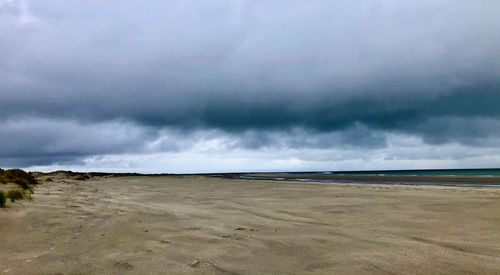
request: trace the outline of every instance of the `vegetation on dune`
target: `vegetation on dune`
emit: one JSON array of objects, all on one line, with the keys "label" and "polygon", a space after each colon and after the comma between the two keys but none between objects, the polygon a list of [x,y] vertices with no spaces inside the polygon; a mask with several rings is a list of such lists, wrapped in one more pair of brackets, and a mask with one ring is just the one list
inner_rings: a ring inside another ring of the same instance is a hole
[{"label": "vegetation on dune", "polygon": [[0,190],[0,208],[1,208],[5,207],[6,203],[6,197],[4,192]]},{"label": "vegetation on dune", "polygon": [[28,189],[29,188],[29,184],[25,179],[21,178],[15,178],[11,180],[13,181],[11,182],[13,182],[18,185],[24,189]]},{"label": "vegetation on dune", "polygon": [[7,193],[7,197],[12,201],[10,202],[15,202],[16,200],[20,200],[24,198],[24,193],[22,191],[18,190],[9,190]]},{"label": "vegetation on dune", "polygon": [[2,177],[8,181],[11,180],[11,181],[15,181],[15,183],[21,185],[24,189],[23,185],[37,185],[38,181],[31,174],[20,169],[1,170],[0,168],[0,177]]},{"label": "vegetation on dune", "polygon": [[32,174],[24,171],[20,169],[12,169],[6,170],[0,169],[0,184],[5,185],[11,183],[16,185],[20,188],[10,190],[6,192],[0,190],[0,208],[5,207],[8,199],[12,202],[26,198],[31,200],[31,194],[33,194],[33,187],[39,183]]}]

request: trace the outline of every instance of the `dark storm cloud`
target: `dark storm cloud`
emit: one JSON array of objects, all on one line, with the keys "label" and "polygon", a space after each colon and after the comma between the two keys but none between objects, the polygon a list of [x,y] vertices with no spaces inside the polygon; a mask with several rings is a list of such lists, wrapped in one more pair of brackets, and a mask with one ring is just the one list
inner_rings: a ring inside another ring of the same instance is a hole
[{"label": "dark storm cloud", "polygon": [[[384,132],[417,135],[432,145],[453,142],[477,144],[498,136],[500,112],[500,5],[495,1],[188,1],[106,1],[36,1],[0,0],[0,121],[7,124],[20,118],[24,121],[37,118],[36,136],[11,127],[1,135],[0,154],[2,159],[22,158],[37,163],[98,154],[154,150],[145,148],[154,140],[164,145],[152,146],[158,150],[180,150],[191,143],[177,143],[175,139],[200,140],[196,131],[216,130],[215,135],[230,135],[234,140],[231,146],[258,148],[269,146],[292,148],[308,147],[325,148],[336,146],[386,147]],[[102,127],[114,130],[122,127],[138,133],[118,139],[94,129]],[[164,128],[177,129],[176,134],[160,142]],[[85,140],[73,144],[75,130],[70,127],[77,127]],[[66,127],[54,126],[54,121],[73,124]]]},{"label": "dark storm cloud", "polygon": [[0,163],[7,166],[46,165],[52,163],[71,163],[78,161],[85,156],[103,154],[123,153],[125,147],[127,152],[144,151],[144,144],[153,140],[156,136],[154,132],[144,128],[138,128],[128,123],[113,122],[89,124],[83,124],[76,121],[62,121],[38,119],[29,118],[11,119],[0,123],[1,134],[0,139]]},{"label": "dark storm cloud", "polygon": [[380,148],[386,146],[386,136],[381,132],[370,129],[363,125],[357,124],[341,131],[329,132],[313,132],[309,129],[300,128],[296,128],[285,131],[248,131],[231,139],[236,142],[232,146],[250,149],[258,149],[264,147],[271,147],[281,149],[297,149],[302,148],[321,149],[334,148],[340,146],[347,148],[367,149],[368,148]]}]

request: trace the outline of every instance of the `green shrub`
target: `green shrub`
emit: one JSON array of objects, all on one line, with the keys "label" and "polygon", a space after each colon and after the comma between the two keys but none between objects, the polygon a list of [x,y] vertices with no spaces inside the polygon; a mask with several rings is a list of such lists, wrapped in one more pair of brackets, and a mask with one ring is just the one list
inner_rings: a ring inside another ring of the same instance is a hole
[{"label": "green shrub", "polygon": [[29,189],[29,185],[28,181],[22,178],[15,178],[14,177],[13,182],[16,184],[20,186],[24,189]]},{"label": "green shrub", "polygon": [[15,180],[16,178],[20,178],[25,180],[28,184],[34,185],[38,184],[38,182],[31,174],[24,171],[20,169],[12,169],[8,170],[4,170],[3,173],[4,177],[11,180]]},{"label": "green shrub", "polygon": [[33,175],[38,175],[35,173],[29,173],[24,171],[20,169],[14,169],[4,170],[0,168],[0,183],[4,184],[7,183],[13,183],[23,188],[16,190],[11,190],[7,192],[0,191],[0,207],[5,207],[8,198],[13,202],[17,200],[24,199],[28,199],[32,200],[32,196],[30,195],[34,193],[33,188],[35,187],[33,186],[38,184],[38,182]]},{"label": "green shrub", "polygon": [[23,192],[19,190],[9,190],[7,194],[7,197],[10,198],[11,202],[15,202],[16,200],[20,200],[24,198]]},{"label": "green shrub", "polygon": [[3,191],[0,191],[0,208],[4,208],[6,203],[6,199],[5,194]]}]

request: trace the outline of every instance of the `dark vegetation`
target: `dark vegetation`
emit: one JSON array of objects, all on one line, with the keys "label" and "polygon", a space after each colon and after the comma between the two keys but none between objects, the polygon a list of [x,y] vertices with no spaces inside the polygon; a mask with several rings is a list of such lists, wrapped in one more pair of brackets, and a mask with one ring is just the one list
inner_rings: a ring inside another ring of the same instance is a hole
[{"label": "dark vegetation", "polygon": [[0,190],[0,208],[1,208],[5,207],[6,203],[6,197],[4,192]]},{"label": "dark vegetation", "polygon": [[0,209],[6,206],[7,199],[10,199],[11,202],[15,202],[16,200],[27,199],[31,199],[31,195],[33,192],[33,187],[39,183],[34,176],[30,173],[24,171],[20,169],[14,169],[6,170],[0,169],[0,187],[9,183],[15,184],[19,188],[10,190],[7,192],[0,190]]},{"label": "dark vegetation", "polygon": [[28,189],[30,185],[37,185],[38,181],[35,179],[33,175],[20,169],[14,169],[6,170],[0,169],[0,182],[3,183],[13,182],[20,186],[24,189]]},{"label": "dark vegetation", "polygon": [[9,190],[7,193],[7,197],[12,201],[10,202],[15,202],[16,200],[20,200],[24,198],[25,195],[24,195],[22,191],[18,190]]}]

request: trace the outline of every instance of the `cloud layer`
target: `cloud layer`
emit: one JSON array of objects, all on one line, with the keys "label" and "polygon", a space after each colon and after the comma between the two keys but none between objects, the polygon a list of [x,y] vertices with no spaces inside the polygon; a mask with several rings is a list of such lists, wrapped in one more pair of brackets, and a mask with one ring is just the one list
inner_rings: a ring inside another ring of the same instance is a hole
[{"label": "cloud layer", "polygon": [[[266,160],[271,169],[287,168],[277,163],[293,151],[299,159],[310,149],[321,159],[322,152],[366,152],[377,149],[388,154],[384,158],[405,159],[395,153],[390,137],[403,137],[426,149],[454,146],[468,148],[462,157],[481,156],[491,160],[483,165],[493,166],[498,155],[494,149],[500,142],[500,5],[495,1],[296,1],[147,1],[117,1],[97,2],[0,0],[0,166],[92,165],[84,161],[112,155],[117,160],[128,155],[182,154],[194,151],[208,159],[214,154],[247,157],[255,152],[274,151],[275,160]],[[316,167],[332,165],[331,161],[350,161],[354,157],[350,153],[339,159],[333,158]],[[205,148],[216,145],[219,151],[204,154]],[[190,171],[207,170],[198,164]],[[442,161],[460,156],[441,156]]]}]

